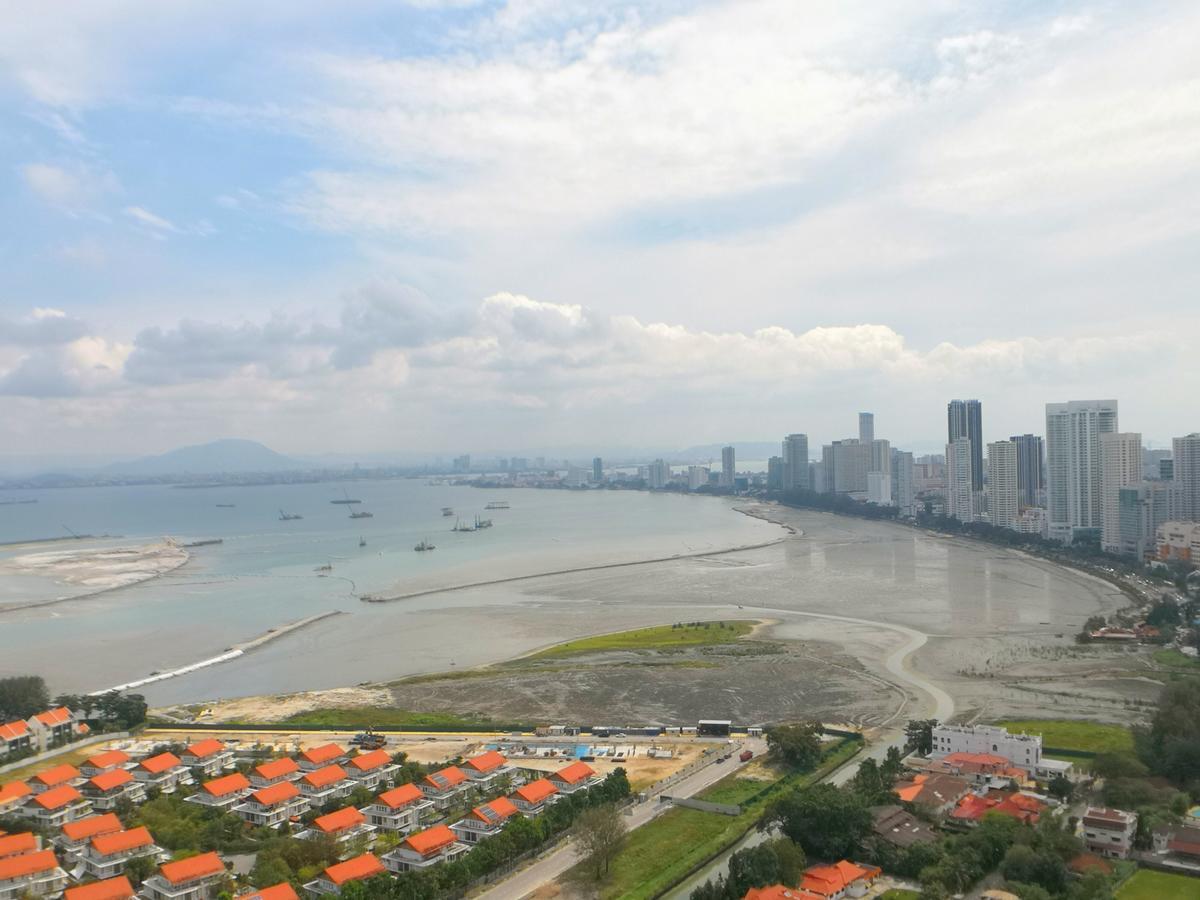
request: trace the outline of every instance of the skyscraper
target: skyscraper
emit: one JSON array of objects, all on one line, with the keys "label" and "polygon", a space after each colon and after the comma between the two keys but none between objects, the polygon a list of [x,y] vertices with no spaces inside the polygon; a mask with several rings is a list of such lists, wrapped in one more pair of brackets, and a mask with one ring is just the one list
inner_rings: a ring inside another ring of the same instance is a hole
[{"label": "skyscraper", "polygon": [[911,452],[892,450],[891,454],[892,482],[891,486],[894,505],[898,507],[899,513],[902,517],[911,517],[915,515],[915,494],[913,457]]},{"label": "skyscraper", "polygon": [[891,474],[891,453],[890,442],[885,439],[877,439],[869,442],[871,448],[868,472],[883,472]]},{"label": "skyscraper", "polygon": [[1099,532],[1102,523],[1100,435],[1118,431],[1118,405],[1115,399],[1046,404],[1046,457],[1048,534],[1050,538],[1069,543],[1080,531],[1089,530]]},{"label": "skyscraper", "polygon": [[987,444],[987,463],[988,471],[987,488],[988,514],[991,524],[998,527],[1015,528],[1018,516],[1019,494],[1018,482],[1019,460],[1018,445],[1012,441],[998,441]]},{"label": "skyscraper", "polygon": [[597,456],[592,460],[592,480],[597,483],[603,482],[603,465],[601,457]]},{"label": "skyscraper", "polygon": [[784,489],[784,461],[782,456],[773,456],[768,459],[767,472],[767,489],[776,491]]},{"label": "skyscraper", "polygon": [[1186,521],[1200,522],[1200,433],[1193,433],[1173,440],[1172,476],[1178,494],[1179,518]]},{"label": "skyscraper", "polygon": [[868,444],[874,440],[874,417],[873,413],[867,412],[859,412],[859,441]]},{"label": "skyscraper", "polygon": [[974,521],[975,516],[975,494],[972,475],[972,443],[967,437],[960,437],[946,445],[946,515],[964,522]]},{"label": "skyscraper", "polygon": [[727,446],[722,448],[722,465],[720,486],[728,488],[732,488],[734,479],[735,469],[735,450],[733,446]]},{"label": "skyscraper", "polygon": [[1136,487],[1142,480],[1142,442],[1140,433],[1121,433],[1114,432],[1101,434],[1099,439],[1101,454],[1101,522],[1102,526],[1101,545],[1106,552],[1121,553],[1120,492],[1122,488]]},{"label": "skyscraper", "polygon": [[847,439],[840,441],[835,441],[823,447],[822,459],[824,467],[825,487],[826,492],[843,493],[865,493],[868,488],[868,474],[871,470],[872,452],[872,445],[862,443],[856,439]]},{"label": "skyscraper", "polygon": [[784,470],[784,490],[801,489],[810,490],[809,476],[808,435],[801,433],[794,433],[786,436],[783,442],[782,451]]},{"label": "skyscraper", "polygon": [[980,400],[953,400],[948,405],[948,442],[952,443],[958,439],[965,438],[969,440],[971,445],[970,451],[972,468],[972,490],[980,492],[983,488],[983,451]]},{"label": "skyscraper", "polygon": [[1041,491],[1045,487],[1044,464],[1044,441],[1039,435],[1025,434],[1010,437],[1017,447],[1019,503],[1022,507],[1042,506]]}]

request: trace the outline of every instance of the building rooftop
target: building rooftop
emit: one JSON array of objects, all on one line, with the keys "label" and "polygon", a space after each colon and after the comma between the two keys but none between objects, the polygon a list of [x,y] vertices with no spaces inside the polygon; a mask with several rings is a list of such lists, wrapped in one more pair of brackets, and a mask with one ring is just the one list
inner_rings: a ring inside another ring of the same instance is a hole
[{"label": "building rooftop", "polygon": [[130,756],[123,751],[114,749],[93,756],[84,761],[83,765],[90,768],[99,769],[106,769],[124,765],[131,761]]},{"label": "building rooftop", "polygon": [[397,809],[413,802],[422,800],[424,796],[416,784],[405,784],[380,794],[377,799],[378,803],[393,809]]},{"label": "building rooftop", "polygon": [[314,819],[314,826],[324,833],[331,834],[349,829],[366,823],[366,816],[352,805]]},{"label": "building rooftop", "polygon": [[301,780],[313,788],[323,788],[344,781],[348,776],[345,770],[340,765],[331,765],[305,774]]},{"label": "building rooftop", "polygon": [[128,900],[134,896],[133,887],[126,876],[122,875],[117,877],[69,888],[64,892],[64,900]]},{"label": "building rooftop", "polygon": [[366,853],[359,856],[329,867],[324,872],[325,876],[334,884],[340,886],[350,881],[365,879],[387,872],[382,863],[372,854]]},{"label": "building rooftop", "polygon": [[402,845],[406,846],[423,857],[428,856],[456,842],[456,837],[448,826],[441,824],[410,835],[403,840]]},{"label": "building rooftop", "polygon": [[250,795],[253,801],[263,806],[273,806],[300,795],[300,789],[292,782],[282,782],[259,790]]},{"label": "building rooftop", "polygon": [[48,787],[56,786],[81,777],[79,770],[69,764],[61,764],[51,768],[43,770],[32,776],[29,780]]},{"label": "building rooftop", "polygon": [[129,830],[97,835],[91,839],[91,846],[102,855],[110,855],[153,845],[153,839],[149,831],[144,827],[139,827]]},{"label": "building rooftop", "polygon": [[165,863],[160,867],[161,874],[170,884],[177,885],[198,879],[222,874],[226,871],[224,863],[216,852],[207,853],[177,861]]},{"label": "building rooftop", "polygon": [[99,791],[106,792],[120,787],[134,781],[133,775],[127,769],[110,769],[90,778],[87,784]]},{"label": "building rooftop", "polygon": [[138,767],[152,774],[160,774],[171,769],[182,765],[181,760],[173,754],[168,752],[165,752],[143,760],[138,765]]},{"label": "building rooftop", "polygon": [[58,868],[58,859],[52,850],[46,849],[29,853],[14,855],[0,859],[0,882],[14,879]]},{"label": "building rooftop", "polygon": [[115,832],[122,830],[123,826],[118,817],[113,813],[108,813],[101,815],[91,816],[66,823],[62,827],[62,832],[69,839],[79,841],[85,840],[100,834]]},{"label": "building rooftop", "polygon": [[214,739],[207,739],[188,746],[185,751],[185,754],[198,759],[202,759],[212,756],[225,750],[225,746],[221,741]]},{"label": "building rooftop", "polygon": [[38,836],[31,832],[20,833],[0,836],[0,858],[39,850]]},{"label": "building rooftop", "polygon": [[254,770],[254,773],[265,780],[271,780],[291,774],[299,771],[299,766],[295,760],[289,757],[284,757],[258,765]]}]

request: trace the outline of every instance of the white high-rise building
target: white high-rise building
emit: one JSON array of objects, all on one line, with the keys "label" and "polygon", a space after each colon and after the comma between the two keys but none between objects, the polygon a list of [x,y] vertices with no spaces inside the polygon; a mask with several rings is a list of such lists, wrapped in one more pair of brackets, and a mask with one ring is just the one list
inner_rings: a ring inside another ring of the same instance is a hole
[{"label": "white high-rise building", "polygon": [[1102,524],[1102,508],[1100,435],[1118,431],[1118,405],[1115,399],[1046,404],[1047,503],[1048,537],[1068,543],[1081,531],[1099,532]]},{"label": "white high-rise building", "polygon": [[946,444],[946,516],[970,523],[975,517],[975,494],[972,481],[972,441],[964,436]]},{"label": "white high-rise building", "polygon": [[915,513],[915,493],[913,456],[910,452],[894,450],[891,452],[892,470],[892,492],[893,504],[898,507],[899,514],[904,517],[913,517]]},{"label": "white high-rise building", "polygon": [[1012,529],[1016,527],[1018,516],[1019,496],[1018,483],[1018,445],[1011,441],[998,441],[987,444],[987,496],[989,520],[994,526]]},{"label": "white high-rise building", "polygon": [[1142,479],[1142,441],[1140,433],[1123,433],[1113,432],[1100,435],[1101,461],[1101,489],[1102,497],[1101,520],[1102,525],[1101,544],[1103,551],[1114,553],[1122,553],[1120,502],[1120,489],[1136,486]]},{"label": "white high-rise building", "polygon": [[810,489],[808,439],[807,435],[802,433],[794,433],[786,436],[783,442],[782,450],[784,469],[784,490],[799,489]]},{"label": "white high-rise building", "polygon": [[735,474],[735,450],[733,446],[727,446],[722,448],[722,468],[721,473],[720,486],[728,488],[732,488]]},{"label": "white high-rise building", "polygon": [[688,488],[693,491],[708,484],[709,482],[710,471],[708,467],[696,465],[690,465],[688,468]]},{"label": "white high-rise building", "polygon": [[652,489],[665,487],[671,479],[671,471],[669,466],[663,459],[657,459],[646,467],[647,471],[646,478],[648,487]]},{"label": "white high-rise building", "polygon": [[875,439],[870,442],[871,456],[868,472],[884,472],[890,475],[891,467],[891,453],[890,442],[885,439]]},{"label": "white high-rise building", "polygon": [[860,442],[868,444],[874,440],[874,417],[873,413],[865,412],[859,412],[859,438]]},{"label": "white high-rise building", "polygon": [[885,506],[892,506],[892,496],[891,473],[882,471],[874,471],[867,474],[867,502]]},{"label": "white high-rise building", "polygon": [[1200,433],[1192,433],[1186,436],[1173,439],[1173,480],[1177,490],[1178,518],[1190,521],[1200,522]]},{"label": "white high-rise building", "polygon": [[872,455],[872,444],[864,444],[856,439],[846,439],[823,446],[823,462],[825,469],[826,491],[838,493],[856,493],[865,494],[868,488],[867,475],[871,471]]}]

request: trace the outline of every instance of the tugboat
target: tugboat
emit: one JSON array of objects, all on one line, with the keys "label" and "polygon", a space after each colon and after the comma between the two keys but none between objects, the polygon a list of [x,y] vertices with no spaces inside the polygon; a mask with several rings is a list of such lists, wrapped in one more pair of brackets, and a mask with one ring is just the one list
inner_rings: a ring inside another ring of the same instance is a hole
[{"label": "tugboat", "polygon": [[452,507],[442,507],[441,510],[442,515],[447,517],[454,515],[454,511]]},{"label": "tugboat", "polygon": [[280,516],[278,520],[283,521],[302,520],[303,516],[299,514],[289,514],[280,508]]},{"label": "tugboat", "polygon": [[414,551],[420,552],[431,551],[437,548],[427,539],[423,540],[414,547]]}]

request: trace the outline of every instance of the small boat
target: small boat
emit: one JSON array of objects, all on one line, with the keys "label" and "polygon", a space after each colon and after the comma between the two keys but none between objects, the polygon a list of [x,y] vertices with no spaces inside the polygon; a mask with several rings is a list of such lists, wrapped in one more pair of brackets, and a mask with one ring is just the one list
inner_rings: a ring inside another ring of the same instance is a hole
[{"label": "small boat", "polygon": [[235,508],[237,504],[225,503],[219,503],[215,505],[218,508]]},{"label": "small boat", "polygon": [[362,502],[360,499],[354,499],[350,498],[347,491],[343,488],[344,499],[334,499],[329,502],[332,504],[337,504],[341,505],[352,504],[358,504]]},{"label": "small boat", "polygon": [[489,510],[496,509],[510,509],[510,504],[506,501],[492,501],[486,504],[485,509]]},{"label": "small boat", "polygon": [[299,514],[290,514],[281,509],[280,509],[279,521],[290,521],[303,519],[303,516]]},{"label": "small boat", "polygon": [[332,571],[333,568],[331,563],[328,563],[318,567],[314,570],[317,572],[327,572]]},{"label": "small boat", "polygon": [[373,513],[364,510],[352,512],[349,516],[350,519],[358,519],[373,518]]},{"label": "small boat", "polygon": [[443,516],[450,516],[454,515],[454,511],[452,507],[442,507],[441,512]]},{"label": "small boat", "polygon": [[365,547],[367,542],[366,543],[365,538],[364,538],[360,536],[359,547]]},{"label": "small boat", "polygon": [[483,529],[492,527],[492,519],[483,519],[476,514],[474,526],[475,530]]},{"label": "small boat", "polygon": [[436,549],[435,545],[431,543],[428,539],[426,539],[415,545],[414,550],[418,552],[432,551],[432,550]]},{"label": "small boat", "polygon": [[461,519],[457,519],[455,525],[451,530],[455,532],[472,532],[476,529],[473,526],[464,524],[462,523]]}]

